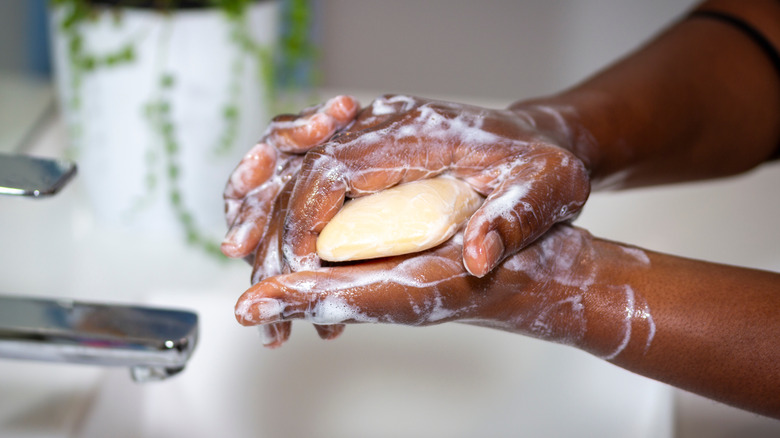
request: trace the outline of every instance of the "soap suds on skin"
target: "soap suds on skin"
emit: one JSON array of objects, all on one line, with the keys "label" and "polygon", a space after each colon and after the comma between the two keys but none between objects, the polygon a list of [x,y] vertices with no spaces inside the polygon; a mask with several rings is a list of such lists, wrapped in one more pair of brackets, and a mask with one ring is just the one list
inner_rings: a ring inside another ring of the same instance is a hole
[{"label": "soap suds on skin", "polygon": [[[482,179],[478,176],[456,175],[469,182],[485,194],[492,192],[521,164],[528,170],[536,168],[541,172],[549,164],[542,154],[535,155],[533,144],[504,138],[483,129],[483,119],[479,114],[463,117],[458,109],[462,106],[437,103],[421,105],[415,108],[414,129],[397,123],[391,123],[373,132],[367,132],[344,142],[322,146],[324,155],[335,154],[337,148],[364,148],[367,162],[382,162],[383,157],[371,154],[387,154],[385,150],[369,147],[379,140],[397,142],[399,155],[405,153],[405,146],[413,154],[420,145],[414,140],[421,136],[445,142],[483,144],[487,147],[521,147],[527,151],[521,156],[511,157],[489,169],[493,178]],[[555,312],[566,312],[573,317],[564,337],[557,339],[564,342],[581,338],[587,326],[583,309],[586,294],[593,288],[608,286],[599,283],[597,272],[582,272],[573,277],[571,268],[576,254],[563,255],[552,272],[540,273],[529,268],[538,268],[538,264],[511,258],[504,264],[504,268],[521,271],[530,277],[542,280],[544,275],[552,275],[553,282],[576,289],[581,292],[556,301],[543,303],[528,322],[542,336],[560,336],[560,332],[553,334],[547,318]],[[584,201],[552,206],[532,205],[524,197],[539,190],[530,183],[526,185],[512,185],[498,198],[502,200],[489,213],[508,220],[519,221],[535,217],[565,219],[575,213]],[[338,168],[329,178],[342,181],[347,196],[360,196],[367,193],[359,188],[350,186],[352,181],[361,181],[379,173],[388,174],[398,182],[421,177],[426,178],[450,171],[449,163],[440,166],[432,162],[427,162],[405,168],[393,169],[372,167]],[[409,288],[420,287],[436,287],[437,298],[426,304],[410,299],[410,308],[420,316],[420,321],[428,322],[451,318],[451,311],[446,309],[444,297],[437,285],[467,273],[430,282],[420,281],[411,274],[406,278],[397,270],[403,263],[390,271],[377,276],[361,277],[352,284],[379,282],[395,283]],[[358,312],[345,297],[334,295],[313,303],[306,316],[314,322],[330,324],[353,320],[370,322],[376,320]],[[650,347],[655,331],[655,326],[648,306],[634,291],[622,289],[628,303],[625,317],[628,322],[623,330],[620,343],[608,356],[619,356],[634,334],[631,330],[631,321],[637,320],[644,321],[649,327],[646,348]],[[372,109],[375,116],[383,116],[399,111],[410,111],[418,102],[404,95],[374,101]],[[314,269],[320,266],[317,257],[295,255],[288,245],[282,245],[282,251],[294,271]],[[567,129],[567,125],[556,108],[540,108]],[[641,250],[626,250],[640,264],[650,261]],[[559,154],[553,162],[563,166],[574,166],[567,156]],[[315,169],[330,163],[332,159],[313,164]],[[455,116],[445,116],[441,109],[451,109]],[[554,248],[543,248],[543,254],[552,255]],[[305,293],[307,284],[299,284],[295,286]],[[448,272],[463,272],[462,267]],[[411,260],[419,259],[430,262],[422,256]],[[462,235],[458,234],[457,239],[462,242]],[[577,134],[566,131],[566,136]],[[248,312],[245,307],[237,312]],[[524,210],[528,215],[518,216]],[[542,210],[552,208],[551,213]],[[556,256],[562,252],[559,247]]]},{"label": "soap suds on skin", "polygon": [[256,298],[254,299],[241,301],[235,309],[235,313],[237,316],[246,317],[253,314],[251,308],[256,312],[261,308],[261,314],[257,315],[261,318],[270,319],[283,313],[284,308],[280,301],[270,298]]},{"label": "soap suds on skin", "polygon": [[[458,257],[453,257],[462,244],[462,233],[458,233],[442,249],[432,250],[415,257],[408,258],[389,268],[355,272],[354,276],[341,268],[323,268],[317,272],[317,277],[305,277],[298,281],[289,281],[285,276],[277,277],[278,287],[292,292],[286,299],[301,300],[284,305],[248,298],[236,310],[237,315],[251,321],[254,303],[264,304],[263,314],[267,317],[276,310],[282,318],[302,317],[316,324],[336,324],[348,322],[385,322],[415,325],[425,325],[452,320],[458,320],[516,332],[520,330],[539,338],[569,345],[580,345],[588,331],[587,304],[593,302],[590,294],[594,293],[622,306],[623,312],[615,327],[616,342],[608,351],[594,353],[608,360],[615,359],[634,341],[643,342],[645,353],[651,346],[656,330],[650,307],[641,295],[630,286],[605,283],[596,265],[582,264],[582,260],[593,259],[598,255],[587,234],[567,226],[560,226],[551,230],[548,237],[537,243],[534,251],[510,257],[499,268],[519,275],[509,276],[517,281],[525,277],[530,283],[517,282],[517,298],[536,303],[505,321],[482,321],[474,318],[482,304],[479,298],[469,298],[467,302],[457,301],[449,292],[457,282],[470,278],[463,268]],[[353,292],[366,288],[393,291],[396,302],[388,307],[394,309],[392,314],[367,313],[353,304]],[[647,268],[651,262],[645,252],[637,248],[630,247],[625,249],[627,267],[631,269]],[[430,278],[431,272],[439,272],[438,277]]]},{"label": "soap suds on skin", "polygon": [[[585,200],[569,201],[562,205],[556,192],[544,193],[540,200],[538,190],[545,185],[535,186],[529,182],[542,177],[549,166],[582,168],[581,163],[573,163],[562,149],[557,150],[555,160],[549,162],[545,156],[553,146],[541,138],[537,139],[519,140],[499,135],[486,129],[485,119],[500,114],[503,110],[488,110],[449,102],[422,102],[408,95],[383,96],[373,102],[368,113],[385,123],[374,126],[366,119],[361,122],[373,127],[353,135],[347,135],[320,147],[315,157],[310,154],[307,176],[298,182],[301,187],[321,186],[320,181],[329,181],[334,190],[343,190],[346,198],[363,196],[376,192],[376,189],[363,189],[362,181],[384,181],[391,185],[448,173],[471,184],[479,193],[489,196],[519,168],[529,175],[524,194],[514,195],[519,189],[516,181],[503,188],[507,193],[495,194],[475,216],[486,222],[502,219],[515,224],[514,228],[544,231],[555,222],[568,219],[580,209]],[[295,229],[298,219],[289,222],[288,236],[283,244],[285,259],[294,271],[317,269],[320,265],[319,260],[293,250],[299,236],[309,235],[312,231]],[[480,156],[491,156],[496,149],[507,153],[498,163],[473,162]],[[468,145],[462,152],[469,152],[462,158],[429,152],[438,148],[453,148],[452,153],[459,154],[460,145]],[[403,160],[403,166],[377,166],[370,163],[388,163],[388,151],[378,144],[392,144],[394,157],[389,159],[392,164]],[[360,161],[340,161],[339,157],[342,150],[351,152],[346,157],[361,156]],[[544,112],[560,122],[564,118],[552,108],[542,108]],[[508,119],[517,120],[518,115],[510,110],[504,110]],[[397,118],[386,118],[397,113]],[[306,229],[313,228],[307,222]],[[423,139],[428,143],[422,146]]]},{"label": "soap suds on skin", "polygon": [[[541,252],[539,259],[530,260],[519,257],[510,258],[503,264],[503,268],[525,273],[536,283],[550,281],[561,287],[579,289],[579,293],[558,301],[546,303],[544,298],[540,298],[541,304],[530,327],[537,329],[536,334],[543,337],[551,335],[546,319],[551,312],[565,309],[567,305],[571,305],[569,314],[570,326],[565,338],[558,341],[569,345],[581,339],[586,335],[587,325],[583,303],[587,294],[594,290],[609,291],[624,301],[624,317],[619,335],[620,340],[613,351],[603,354],[602,358],[609,360],[617,357],[624,351],[634,335],[632,328],[635,323],[646,324],[648,332],[644,350],[649,349],[656,332],[656,328],[648,303],[629,285],[613,285],[603,283],[599,278],[599,273],[595,267],[587,270],[577,269],[580,258],[594,259],[596,256],[590,243],[569,227],[559,227],[550,232],[566,235],[565,239],[545,239],[540,242]],[[627,255],[627,264],[639,268],[649,267],[650,259],[644,251],[638,248],[620,246],[621,250]],[[566,242],[566,247],[560,246],[559,241]]]},{"label": "soap suds on skin", "polygon": [[[425,255],[405,260],[391,269],[350,277],[342,274],[332,286],[320,283],[316,286],[327,289],[327,294],[324,298],[313,295],[313,288],[316,284],[311,280],[289,282],[283,277],[278,277],[279,286],[285,289],[295,291],[310,301],[283,307],[277,300],[266,298],[253,300],[249,299],[242,301],[236,309],[236,315],[245,320],[255,320],[252,310],[262,306],[263,312],[261,318],[272,318],[274,311],[284,319],[291,317],[296,308],[304,307],[303,316],[309,321],[316,324],[335,324],[347,322],[394,322],[390,316],[384,317],[381,321],[376,317],[368,316],[350,304],[342,293],[348,295],[350,290],[366,286],[379,284],[394,285],[407,289],[435,289],[436,297],[431,302],[421,301],[412,297],[416,294],[409,294],[411,312],[415,314],[419,324],[436,322],[453,316],[456,312],[445,307],[443,298],[446,292],[437,289],[441,286],[455,279],[469,276],[460,267],[457,262],[447,258],[434,255]],[[450,271],[458,274],[427,281],[416,274],[421,266],[430,266],[436,264],[442,265]],[[322,268],[319,272],[326,274],[331,268]]]},{"label": "soap suds on skin", "polygon": [[266,346],[274,345],[283,341],[283,334],[278,324],[266,324],[264,325],[258,326],[258,332],[260,336],[262,344]]},{"label": "soap suds on skin", "polygon": [[622,338],[616,349],[611,353],[601,357],[606,360],[611,360],[617,357],[626,347],[631,339],[632,329],[632,322],[635,310],[635,295],[633,289],[627,285],[624,288],[626,302],[625,309],[625,323]]},{"label": "soap suds on skin", "polygon": [[344,299],[335,295],[331,295],[319,301],[310,309],[305,313],[306,319],[316,324],[336,324],[348,321],[367,323],[374,323],[378,322],[378,318],[369,317],[360,312],[352,306]]}]

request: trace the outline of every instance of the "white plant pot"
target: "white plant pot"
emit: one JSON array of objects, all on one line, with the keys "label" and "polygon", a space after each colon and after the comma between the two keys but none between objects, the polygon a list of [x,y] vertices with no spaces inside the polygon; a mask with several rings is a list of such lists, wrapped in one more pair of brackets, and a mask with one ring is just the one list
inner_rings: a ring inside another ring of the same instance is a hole
[{"label": "white plant pot", "polygon": [[[52,10],[53,50],[59,97],[64,117],[70,128],[75,157],[98,224],[161,233],[178,233],[195,228],[212,239],[219,239],[225,230],[221,195],[229,174],[245,152],[259,139],[270,117],[268,101],[256,58],[241,50],[231,37],[231,24],[220,9],[205,8],[178,11],[168,14],[146,9],[125,9],[117,21],[115,14],[105,11],[82,28],[83,45],[89,53],[112,53],[131,42],[134,49],[134,60],[116,65],[103,66],[82,74],[80,84],[74,85],[74,72],[68,57],[67,42],[59,27],[63,10]],[[265,0],[250,7],[247,27],[252,38],[258,45],[271,48],[276,35],[277,3]],[[235,98],[237,120],[228,151],[221,151],[230,123],[224,112],[232,94]],[[159,116],[150,116],[150,104],[165,101],[165,124]]]}]

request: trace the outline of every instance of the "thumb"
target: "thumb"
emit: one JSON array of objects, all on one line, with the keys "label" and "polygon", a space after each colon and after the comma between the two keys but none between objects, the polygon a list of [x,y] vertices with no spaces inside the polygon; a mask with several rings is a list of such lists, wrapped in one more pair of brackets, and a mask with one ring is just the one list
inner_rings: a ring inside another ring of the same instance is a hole
[{"label": "thumb", "polygon": [[516,170],[496,187],[470,219],[464,232],[463,260],[465,268],[474,276],[481,277],[487,274],[502,261],[530,244],[547,231],[555,224],[575,217],[581,209],[588,197],[590,190],[589,181],[584,166],[575,159],[550,167],[548,162],[543,165],[526,164]]}]

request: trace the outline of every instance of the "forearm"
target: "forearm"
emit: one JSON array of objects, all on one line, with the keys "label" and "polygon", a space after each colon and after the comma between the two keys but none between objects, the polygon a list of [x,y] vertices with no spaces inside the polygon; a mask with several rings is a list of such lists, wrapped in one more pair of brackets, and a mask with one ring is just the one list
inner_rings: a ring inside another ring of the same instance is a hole
[{"label": "forearm", "polygon": [[[740,30],[716,20],[695,18],[679,21],[653,41],[607,69],[573,88],[551,97],[520,102],[512,106],[514,110],[534,114],[538,123],[559,131],[564,125],[569,146],[588,165],[594,187],[628,187],[718,177],[742,172],[763,162],[780,146],[780,75],[761,48]],[[745,18],[775,44],[780,43],[780,28],[766,24],[780,22],[780,2],[770,1],[752,2],[724,2],[745,10]],[[756,19],[756,15],[767,17],[775,21]]]},{"label": "forearm", "polygon": [[600,257],[600,275],[610,278],[607,284],[624,286],[632,295],[624,303],[618,302],[613,288],[596,287],[588,295],[588,330],[583,340],[583,348],[629,370],[732,405],[780,418],[780,320],[780,274],[722,265],[647,252],[648,264],[644,269],[625,269],[618,250],[622,245],[596,239],[594,245]]}]

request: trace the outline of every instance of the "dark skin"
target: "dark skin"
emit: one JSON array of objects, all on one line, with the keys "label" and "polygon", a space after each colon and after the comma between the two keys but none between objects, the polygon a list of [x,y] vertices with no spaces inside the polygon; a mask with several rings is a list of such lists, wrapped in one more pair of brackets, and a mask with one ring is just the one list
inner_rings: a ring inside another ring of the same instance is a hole
[{"label": "dark skin", "polygon": [[[413,98],[384,97],[363,110],[345,96],[271,127],[260,159],[246,161],[227,189],[227,199],[234,199],[228,219],[234,227],[223,247],[230,255],[250,258],[255,267],[254,284],[238,301],[235,314],[243,325],[263,325],[271,335],[268,345],[277,346],[288,339],[291,319],[307,319],[317,324],[324,338],[336,337],[345,323],[380,322],[421,325],[458,321],[532,336],[580,348],[626,369],[754,412],[780,417],[780,274],[711,263],[651,252],[593,237],[586,231],[563,224],[583,206],[590,186],[624,188],[719,177],[743,172],[765,162],[780,146],[780,76],[756,44],[737,29],[716,20],[697,18],[677,22],[653,41],[592,78],[557,95],[518,102],[506,110],[490,110]],[[313,254],[315,235],[348,197],[359,196],[410,180],[428,177],[445,172],[465,180],[488,197],[482,211],[475,214],[460,236],[425,253],[325,268]],[[709,1],[700,7],[728,11],[753,25],[780,47],[780,2]],[[511,207],[511,214],[497,214],[491,204]],[[241,226],[255,230],[253,234],[234,231]],[[274,167],[280,163],[288,165],[280,174]],[[282,148],[294,158],[278,154]]]}]

